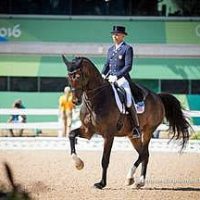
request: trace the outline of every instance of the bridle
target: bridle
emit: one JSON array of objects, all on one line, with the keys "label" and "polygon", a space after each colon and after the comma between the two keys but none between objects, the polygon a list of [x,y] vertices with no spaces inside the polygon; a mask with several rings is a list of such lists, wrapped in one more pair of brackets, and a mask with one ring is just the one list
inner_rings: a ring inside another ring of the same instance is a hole
[{"label": "bridle", "polygon": [[[72,86],[71,88],[72,92],[76,92],[78,91],[82,92],[83,96],[83,100],[85,100],[87,102],[92,100],[100,94],[105,88],[109,86],[108,82],[105,82],[104,84],[96,88],[92,89],[87,89],[85,85],[84,87],[83,84],[81,84],[81,87],[76,87]],[[70,81],[75,81],[77,73],[79,75],[81,76],[78,76],[78,78],[81,77],[80,83],[81,81],[81,83],[85,82],[86,80],[86,79],[83,73],[81,68],[78,68],[78,69],[71,71],[73,72],[68,72],[68,73]],[[73,78],[70,78],[71,77],[73,76]],[[81,72],[79,73],[76,72]],[[73,79],[75,80],[72,80]]]},{"label": "bridle", "polygon": [[[95,117],[93,112],[94,100],[95,98],[99,97],[99,96],[106,88],[110,86],[110,84],[106,81],[101,85],[100,86],[93,89],[88,89],[88,87],[86,83],[87,79],[84,73],[83,74],[83,70],[80,66],[72,71],[68,72],[70,82],[71,86],[71,89],[73,93],[77,93],[80,92],[82,96],[82,99],[87,108],[89,112],[89,117],[91,122],[92,120],[92,116],[93,118]],[[77,85],[76,80],[80,84],[78,88]]]},{"label": "bridle", "polygon": [[[83,91],[83,89],[82,83],[81,85],[82,87],[80,88],[81,87],[76,88],[78,87],[74,87],[74,83],[76,80],[77,79],[80,77],[81,77],[81,82],[82,82],[83,76],[82,69],[80,68],[77,69],[72,71],[73,72],[68,72],[69,79],[71,84],[71,88],[72,92],[76,92],[80,90],[81,91]],[[80,70],[80,74],[76,72],[79,72]]]},{"label": "bridle", "polygon": [[[92,117],[94,117],[92,108],[94,105],[95,104],[91,102],[102,93],[109,85],[109,84],[110,83],[106,82],[102,85],[93,89],[87,89],[87,86],[86,86],[82,84],[86,81],[86,77],[85,77],[83,72],[81,68],[77,68],[79,69],[73,70],[74,71],[68,73],[71,82],[72,81],[76,81],[76,74],[78,73],[79,77],[78,75],[77,77],[82,79],[79,80],[81,84],[81,87],[76,87],[72,86],[71,88],[72,92],[76,92],[75,93],[79,91],[81,92],[83,101],[85,104],[90,114],[89,117],[90,121],[92,121]],[[74,83],[73,85],[75,85]],[[71,77],[73,78],[70,78]],[[72,80],[73,79],[75,80]]]}]

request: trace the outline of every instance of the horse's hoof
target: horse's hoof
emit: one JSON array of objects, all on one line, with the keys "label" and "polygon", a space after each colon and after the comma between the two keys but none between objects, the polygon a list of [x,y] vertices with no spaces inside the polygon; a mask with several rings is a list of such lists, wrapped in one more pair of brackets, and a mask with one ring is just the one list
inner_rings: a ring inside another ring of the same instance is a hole
[{"label": "horse's hoof", "polygon": [[130,179],[126,179],[125,184],[126,186],[130,186],[130,185],[134,184],[134,178],[128,178]]},{"label": "horse's hoof", "polygon": [[80,170],[84,168],[84,163],[76,154],[72,154],[72,158],[75,162],[75,165],[76,169]]},{"label": "horse's hoof", "polygon": [[136,183],[136,188],[138,189],[142,188],[145,184],[144,182],[138,182],[140,183]]},{"label": "horse's hoof", "polygon": [[96,183],[95,182],[94,187],[98,189],[102,189],[106,186],[104,185],[100,182],[101,183]]},{"label": "horse's hoof", "polygon": [[76,169],[81,170],[84,168],[84,162],[80,159],[79,161],[75,163],[75,165]]}]

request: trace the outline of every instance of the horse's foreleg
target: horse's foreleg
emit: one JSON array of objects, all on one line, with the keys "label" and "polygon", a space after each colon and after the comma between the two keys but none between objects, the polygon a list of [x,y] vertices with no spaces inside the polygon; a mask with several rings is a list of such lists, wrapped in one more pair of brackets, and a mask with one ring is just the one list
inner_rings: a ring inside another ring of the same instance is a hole
[{"label": "horse's foreleg", "polygon": [[75,149],[76,138],[79,134],[79,129],[75,129],[75,130],[70,131],[69,135],[69,139],[70,143],[71,154],[76,154],[76,147]]},{"label": "horse's foreleg", "polygon": [[72,159],[74,160],[76,168],[79,170],[83,169],[84,165],[83,161],[77,156],[76,151],[75,145],[76,141],[76,138],[79,134],[80,133],[80,129],[78,128],[79,129],[72,130],[69,134],[69,138],[71,151]]},{"label": "horse's foreleg", "polygon": [[110,138],[104,138],[104,148],[102,160],[101,162],[102,166],[102,178],[100,182],[94,184],[95,187],[99,189],[101,189],[105,187],[107,183],[107,170],[109,163],[111,150],[114,138],[114,137]]}]

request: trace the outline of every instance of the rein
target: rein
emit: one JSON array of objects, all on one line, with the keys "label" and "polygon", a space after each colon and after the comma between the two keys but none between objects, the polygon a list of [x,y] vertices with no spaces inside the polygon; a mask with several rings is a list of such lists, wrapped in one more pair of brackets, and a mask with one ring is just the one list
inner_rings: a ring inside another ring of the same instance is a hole
[{"label": "rein", "polygon": [[[103,85],[94,89],[86,91],[84,91],[83,96],[83,101],[84,101],[87,108],[89,112],[89,118],[91,122],[92,120],[92,116],[94,119],[94,116],[92,108],[93,105],[92,105],[91,101],[96,97],[110,85],[106,83],[106,84]],[[94,96],[88,97],[88,95],[86,93],[94,94],[92,95]],[[99,90],[101,91],[98,91]]]},{"label": "rein", "polygon": [[[88,90],[84,91],[83,95],[84,99],[84,100],[89,101],[93,100],[93,99],[103,91],[104,91],[105,88],[109,86],[110,85],[106,83],[101,86],[91,90]],[[88,95],[92,94],[93,92],[94,94],[92,95],[94,96],[88,97]],[[96,92],[95,94],[94,92]],[[87,95],[86,94],[87,92]]]}]

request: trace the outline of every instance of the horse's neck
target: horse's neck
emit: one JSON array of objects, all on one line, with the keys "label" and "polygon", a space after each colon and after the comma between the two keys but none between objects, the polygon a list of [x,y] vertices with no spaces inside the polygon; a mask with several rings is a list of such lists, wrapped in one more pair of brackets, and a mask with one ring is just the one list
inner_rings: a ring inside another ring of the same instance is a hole
[{"label": "horse's neck", "polygon": [[89,76],[88,74],[89,79],[86,90],[86,94],[87,92],[91,93],[91,91],[94,91],[99,89],[97,88],[101,88],[105,83],[106,82],[102,77],[100,73],[92,62],[88,60],[86,60],[86,64],[89,74]]},{"label": "horse's neck", "polygon": [[104,86],[105,85],[99,82],[91,81],[91,83],[89,83],[87,89],[83,92],[85,93],[85,97],[88,99],[92,99],[91,100],[98,95],[99,95],[99,92],[100,94]]},{"label": "horse's neck", "polygon": [[86,99],[94,103],[97,101],[96,98],[99,98],[100,95],[104,95],[103,94],[105,90],[108,86],[109,85],[108,82],[104,80],[101,76],[101,75],[99,76],[90,76],[90,79],[88,83],[86,89],[85,87],[84,93],[85,99]]},{"label": "horse's neck", "polygon": [[89,76],[89,79],[88,86],[87,86],[89,90],[93,90],[99,87],[100,87],[105,84],[105,80],[104,80],[99,72],[94,68],[92,68],[91,73]]}]

